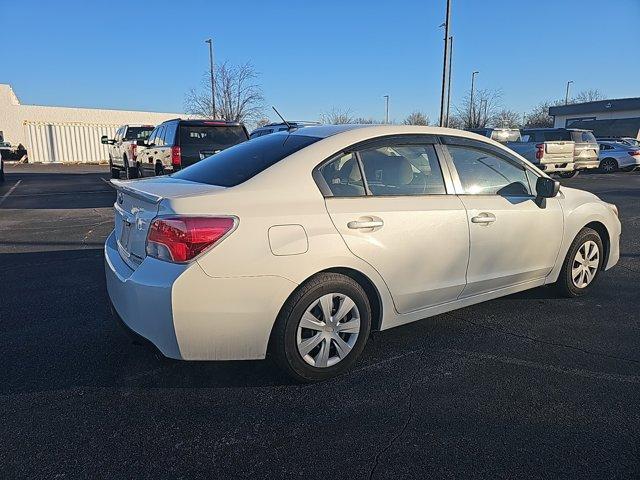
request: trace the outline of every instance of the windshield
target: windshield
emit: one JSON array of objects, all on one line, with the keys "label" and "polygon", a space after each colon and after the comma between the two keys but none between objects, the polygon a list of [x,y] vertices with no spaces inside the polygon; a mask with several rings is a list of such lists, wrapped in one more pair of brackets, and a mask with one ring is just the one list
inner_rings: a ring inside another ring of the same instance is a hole
[{"label": "windshield", "polygon": [[149,126],[147,127],[128,127],[126,133],[125,140],[136,140],[149,138],[148,137],[155,127]]},{"label": "windshield", "polygon": [[273,134],[253,139],[224,150],[176,173],[173,177],[195,182],[228,187],[239,185],[288,156],[320,140],[318,137],[282,134]]}]

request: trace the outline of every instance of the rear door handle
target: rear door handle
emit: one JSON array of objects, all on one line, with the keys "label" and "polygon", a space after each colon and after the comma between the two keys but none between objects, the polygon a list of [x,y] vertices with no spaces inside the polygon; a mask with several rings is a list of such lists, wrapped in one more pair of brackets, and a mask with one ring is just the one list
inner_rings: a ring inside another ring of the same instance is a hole
[{"label": "rear door handle", "polygon": [[369,221],[352,221],[348,222],[347,227],[350,229],[362,229],[382,227],[385,223],[381,220],[371,220]]},{"label": "rear door handle", "polygon": [[471,218],[471,222],[473,223],[480,224],[488,224],[492,223],[496,221],[496,217],[493,213],[483,212],[478,215]]}]

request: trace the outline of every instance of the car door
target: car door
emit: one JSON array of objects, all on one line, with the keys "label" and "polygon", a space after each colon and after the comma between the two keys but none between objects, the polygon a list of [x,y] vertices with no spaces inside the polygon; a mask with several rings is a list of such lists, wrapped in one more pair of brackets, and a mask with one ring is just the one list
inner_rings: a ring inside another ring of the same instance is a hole
[{"label": "car door", "polygon": [[389,289],[397,311],[404,313],[455,300],[464,289],[469,250],[469,235],[465,208],[454,192],[447,169],[442,167],[437,157],[434,136],[401,136],[376,140],[338,154],[323,165],[318,176],[325,184],[326,208],[334,224],[352,253],[369,264],[379,272]]},{"label": "car door", "polygon": [[470,255],[466,278],[466,286],[460,297],[467,297],[543,278],[550,272],[555,264],[563,237],[563,214],[557,197],[538,202],[535,197],[535,184],[538,174],[502,149],[479,141],[455,137],[444,137],[446,155],[456,190],[467,211],[470,239]]}]

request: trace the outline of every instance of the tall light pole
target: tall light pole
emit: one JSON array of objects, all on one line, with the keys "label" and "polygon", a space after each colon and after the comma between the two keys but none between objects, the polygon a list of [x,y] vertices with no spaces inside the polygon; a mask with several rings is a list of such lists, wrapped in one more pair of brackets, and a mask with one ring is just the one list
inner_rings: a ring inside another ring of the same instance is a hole
[{"label": "tall light pole", "polygon": [[445,126],[449,127],[450,108],[451,90],[452,66],[453,45],[453,41],[454,37],[449,35],[449,58],[448,79],[447,92],[446,115]]},{"label": "tall light pole", "polygon": [[568,103],[569,97],[570,85],[575,82],[573,81],[568,81],[566,87],[565,101],[565,105],[569,104]]},{"label": "tall light pole", "polygon": [[470,127],[473,128],[475,124],[474,119],[474,109],[475,111],[474,103],[475,81],[475,76],[480,73],[478,72],[480,71],[473,71],[472,74],[471,88],[470,101]]},{"label": "tall light pole", "polygon": [[210,68],[211,93],[211,98],[212,116],[215,120],[216,115],[215,94],[214,66],[213,47],[213,43],[211,37],[204,42],[209,44]]},{"label": "tall light pole", "polygon": [[446,78],[447,76],[449,57],[449,36],[450,14],[451,0],[447,0],[446,9],[446,17],[444,25],[445,29],[444,36],[444,53],[443,64],[442,83],[441,100],[440,117],[439,126],[445,126],[445,95],[447,84]]},{"label": "tall light pole", "polygon": [[384,95],[385,101],[385,124],[388,124],[389,122],[389,95]]}]

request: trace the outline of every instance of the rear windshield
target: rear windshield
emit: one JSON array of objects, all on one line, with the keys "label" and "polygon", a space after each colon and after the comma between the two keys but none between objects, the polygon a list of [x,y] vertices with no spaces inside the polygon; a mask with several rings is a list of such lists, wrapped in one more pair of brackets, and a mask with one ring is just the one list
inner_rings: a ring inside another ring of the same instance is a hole
[{"label": "rear windshield", "polygon": [[126,131],[125,140],[133,140],[144,139],[148,138],[151,132],[153,131],[154,127],[128,127]]},{"label": "rear windshield", "polygon": [[517,142],[521,141],[521,136],[519,130],[493,130],[491,134],[491,139],[492,139],[501,143],[512,142]]},{"label": "rear windshield", "polygon": [[173,177],[195,182],[228,187],[239,185],[288,156],[318,141],[321,138],[297,135],[274,134],[256,138],[229,148],[207,158],[174,174]]},{"label": "rear windshield", "polygon": [[597,143],[596,139],[592,132],[588,131],[584,132],[576,131],[572,131],[571,133],[573,141],[577,143]]},{"label": "rear windshield", "polygon": [[550,130],[548,131],[542,131],[536,132],[536,141],[569,141],[573,140],[569,131],[563,130]]},{"label": "rear windshield", "polygon": [[248,137],[243,127],[239,126],[234,126],[192,125],[180,125],[180,146],[215,147],[216,150],[221,150],[237,144],[246,141]]}]

